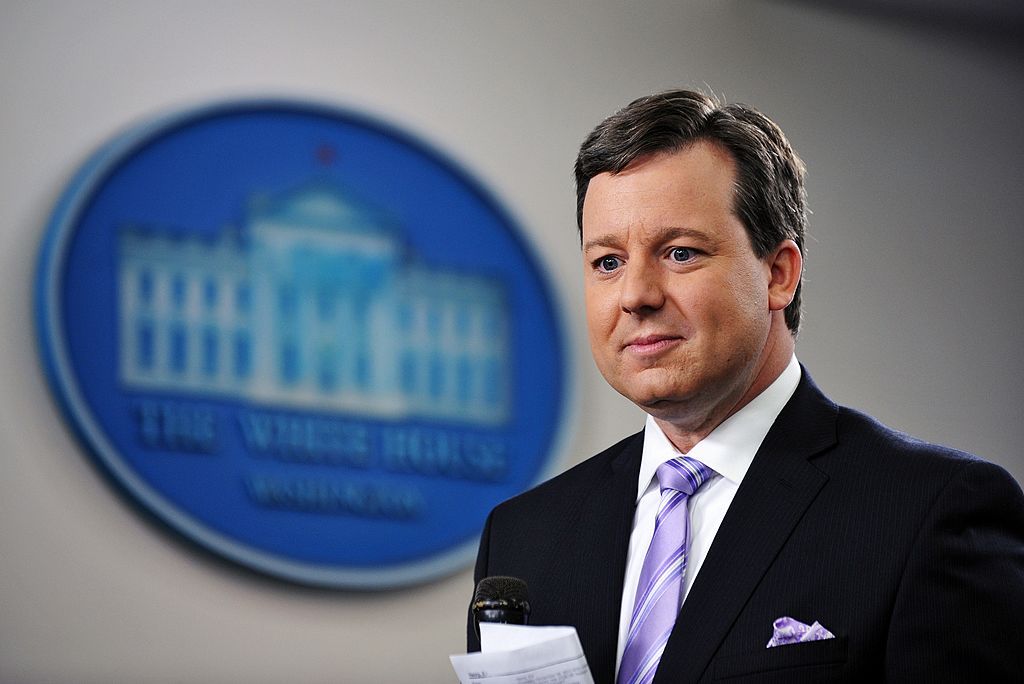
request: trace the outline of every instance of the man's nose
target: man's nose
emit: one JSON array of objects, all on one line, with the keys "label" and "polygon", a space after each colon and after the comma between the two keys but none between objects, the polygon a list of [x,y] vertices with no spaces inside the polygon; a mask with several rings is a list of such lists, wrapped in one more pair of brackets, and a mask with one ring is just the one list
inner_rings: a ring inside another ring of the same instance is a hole
[{"label": "man's nose", "polygon": [[656,265],[641,259],[633,259],[626,265],[620,293],[620,303],[623,311],[632,314],[638,314],[659,309],[664,304],[664,293],[661,280],[661,275]]}]

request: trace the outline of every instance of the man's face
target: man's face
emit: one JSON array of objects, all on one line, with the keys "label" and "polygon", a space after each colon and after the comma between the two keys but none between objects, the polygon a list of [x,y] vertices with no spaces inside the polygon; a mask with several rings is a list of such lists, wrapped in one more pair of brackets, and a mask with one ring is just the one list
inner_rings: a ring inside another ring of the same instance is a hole
[{"label": "man's face", "polygon": [[699,421],[713,413],[729,413],[753,383],[765,358],[772,313],[769,306],[770,263],[755,256],[743,225],[733,211],[735,164],[729,152],[714,144],[702,140],[681,151],[642,157],[618,174],[601,173],[590,181],[583,208],[583,252],[586,307],[591,348],[598,368],[613,388],[656,417],[671,422]]}]

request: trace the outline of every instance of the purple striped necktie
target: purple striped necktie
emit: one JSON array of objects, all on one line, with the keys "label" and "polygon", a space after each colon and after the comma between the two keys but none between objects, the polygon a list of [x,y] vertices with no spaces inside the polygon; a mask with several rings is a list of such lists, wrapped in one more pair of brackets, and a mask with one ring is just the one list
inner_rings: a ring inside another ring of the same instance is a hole
[{"label": "purple striped necktie", "polygon": [[683,456],[662,464],[656,471],[661,493],[661,497],[652,540],[643,564],[626,644],[619,669],[618,684],[645,684],[652,681],[663,651],[675,622],[681,603],[682,579],[686,570],[689,541],[689,530],[687,500],[714,472],[697,460]]}]

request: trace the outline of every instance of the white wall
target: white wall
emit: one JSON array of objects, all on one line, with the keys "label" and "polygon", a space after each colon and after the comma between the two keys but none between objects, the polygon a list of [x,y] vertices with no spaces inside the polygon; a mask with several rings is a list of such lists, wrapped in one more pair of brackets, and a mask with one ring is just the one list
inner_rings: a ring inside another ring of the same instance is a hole
[{"label": "white wall", "polygon": [[563,464],[574,463],[642,425],[640,414],[607,388],[592,367],[583,334],[571,169],[578,142],[598,120],[636,96],[668,87],[706,84],[725,97],[754,104],[778,120],[808,164],[812,222],[806,294],[806,326],[797,351],[820,385],[835,397],[919,436],[978,452],[1024,479],[1022,419],[1024,360],[1019,348],[1024,312],[1019,234],[1024,213],[1024,137],[1018,121],[1024,94],[1021,51],[1005,42],[904,24],[897,25],[785,3],[749,1],[427,2],[8,2],[0,11],[0,378],[0,682],[450,682],[447,654],[462,650],[464,608],[472,588],[468,571],[423,587],[378,595],[306,590],[265,579],[210,558],[141,515],[108,484],[65,428],[38,368],[31,314],[31,290],[38,243],[53,202],[77,165],[100,143],[130,122],[171,108],[239,95],[299,95],[364,109],[421,135],[484,179],[523,224],[556,278],[573,324],[580,380],[578,423]]}]

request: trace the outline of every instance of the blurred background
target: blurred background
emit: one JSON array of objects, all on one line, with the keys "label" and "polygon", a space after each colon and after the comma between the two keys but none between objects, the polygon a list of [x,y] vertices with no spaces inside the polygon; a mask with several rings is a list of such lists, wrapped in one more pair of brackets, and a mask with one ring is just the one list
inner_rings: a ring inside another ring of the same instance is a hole
[{"label": "blurred background", "polygon": [[782,126],[807,164],[811,217],[804,321],[797,354],[827,394],[917,436],[978,453],[1024,480],[1024,360],[1018,346],[1024,327],[1024,270],[1020,265],[1024,169],[1024,11],[1018,3],[905,0],[809,2],[759,0],[391,2],[4,1],[0,9],[0,379],[0,682],[452,682],[448,654],[464,651],[464,616],[473,585],[470,569],[423,586],[381,593],[314,590],[264,578],[197,549],[143,515],[103,477],[66,427],[39,368],[31,305],[37,249],[54,202],[75,170],[96,147],[131,123],[171,110],[232,97],[279,96],[307,98],[360,110],[408,130],[450,155],[491,189],[519,221],[554,280],[572,338],[577,405],[558,470],[577,462],[642,426],[642,415],[607,387],[592,365],[585,338],[571,170],[578,144],[595,123],[635,97],[671,87],[694,86],[762,109]]}]

